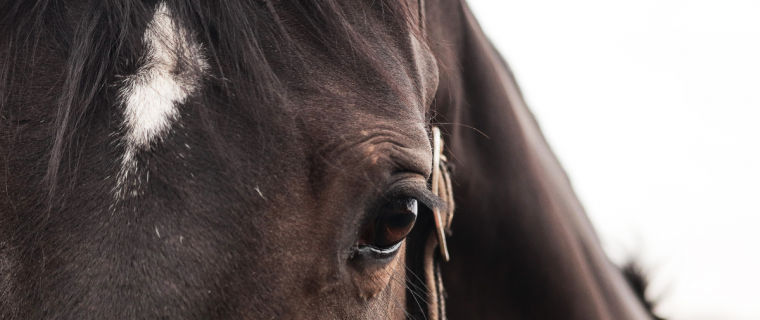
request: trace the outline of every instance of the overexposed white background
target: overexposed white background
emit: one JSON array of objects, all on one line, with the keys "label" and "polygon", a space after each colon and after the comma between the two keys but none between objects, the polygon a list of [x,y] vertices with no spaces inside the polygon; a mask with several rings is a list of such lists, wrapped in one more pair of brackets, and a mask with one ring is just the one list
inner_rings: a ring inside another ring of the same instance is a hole
[{"label": "overexposed white background", "polygon": [[562,162],[612,261],[619,262],[636,253],[652,275],[652,295],[662,297],[658,312],[674,320],[731,320],[760,319],[760,1],[643,0],[638,1],[468,0],[485,31],[512,68],[527,100],[555,153]]}]

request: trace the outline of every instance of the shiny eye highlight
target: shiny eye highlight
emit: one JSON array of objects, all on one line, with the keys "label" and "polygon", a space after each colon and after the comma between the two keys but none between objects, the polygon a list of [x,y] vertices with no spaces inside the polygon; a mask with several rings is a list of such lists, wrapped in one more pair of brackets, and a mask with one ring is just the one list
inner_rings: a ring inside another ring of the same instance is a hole
[{"label": "shiny eye highlight", "polygon": [[392,200],[382,207],[376,219],[364,229],[358,243],[359,247],[367,246],[382,251],[395,250],[397,244],[404,240],[411,231],[415,223],[417,217],[418,207],[417,200],[412,198],[401,198]]}]

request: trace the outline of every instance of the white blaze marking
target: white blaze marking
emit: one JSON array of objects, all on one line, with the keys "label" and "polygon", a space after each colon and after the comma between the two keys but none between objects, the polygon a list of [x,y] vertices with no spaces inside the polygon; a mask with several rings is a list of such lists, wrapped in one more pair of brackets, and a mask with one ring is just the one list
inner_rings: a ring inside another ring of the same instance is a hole
[{"label": "white blaze marking", "polygon": [[127,77],[120,92],[120,99],[123,105],[126,134],[125,139],[126,151],[122,159],[122,167],[117,183],[117,196],[121,197],[130,172],[136,172],[135,154],[140,150],[149,150],[151,142],[161,137],[170,129],[171,125],[179,116],[177,105],[183,103],[197,90],[203,74],[208,67],[199,45],[193,43],[188,33],[172,16],[166,4],[161,2],[145,32],[143,39],[145,47],[144,63],[135,74]]}]

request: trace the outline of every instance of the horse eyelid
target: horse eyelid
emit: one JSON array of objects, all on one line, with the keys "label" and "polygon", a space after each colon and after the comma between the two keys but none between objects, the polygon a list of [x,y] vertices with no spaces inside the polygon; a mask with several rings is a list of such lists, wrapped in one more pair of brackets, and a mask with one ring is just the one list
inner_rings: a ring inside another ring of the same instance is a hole
[{"label": "horse eyelid", "polygon": [[413,198],[429,209],[447,210],[447,204],[440,198],[432,193],[432,191],[428,189],[426,184],[411,182],[406,182],[404,183],[399,183],[391,187],[384,195],[386,199],[401,198]]}]

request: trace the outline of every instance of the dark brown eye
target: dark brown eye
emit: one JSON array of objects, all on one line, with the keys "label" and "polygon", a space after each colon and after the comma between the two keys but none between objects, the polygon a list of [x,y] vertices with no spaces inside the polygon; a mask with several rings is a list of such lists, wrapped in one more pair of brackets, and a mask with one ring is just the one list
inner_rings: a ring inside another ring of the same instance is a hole
[{"label": "dark brown eye", "polygon": [[366,227],[359,241],[359,245],[370,246],[383,250],[388,249],[405,239],[412,229],[416,221],[418,208],[417,200],[410,198],[404,199],[396,199],[391,201],[383,207],[374,222]]}]

